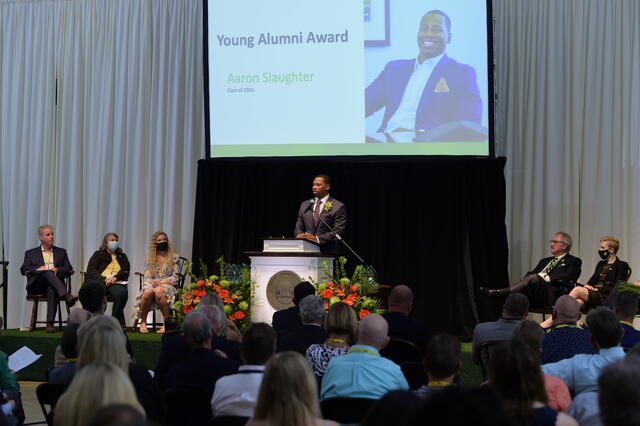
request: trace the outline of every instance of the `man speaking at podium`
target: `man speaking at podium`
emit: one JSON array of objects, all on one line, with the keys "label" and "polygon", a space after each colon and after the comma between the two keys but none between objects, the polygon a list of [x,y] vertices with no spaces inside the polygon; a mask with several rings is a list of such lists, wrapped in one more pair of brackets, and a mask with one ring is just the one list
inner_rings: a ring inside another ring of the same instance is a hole
[{"label": "man speaking at podium", "polygon": [[313,199],[303,201],[300,206],[296,225],[294,235],[298,238],[306,239],[320,244],[321,253],[337,253],[338,243],[336,239],[336,234],[341,234],[345,231],[347,223],[347,216],[346,209],[343,203],[331,197],[329,193],[331,185],[329,176],[322,174],[315,176],[312,186]]}]

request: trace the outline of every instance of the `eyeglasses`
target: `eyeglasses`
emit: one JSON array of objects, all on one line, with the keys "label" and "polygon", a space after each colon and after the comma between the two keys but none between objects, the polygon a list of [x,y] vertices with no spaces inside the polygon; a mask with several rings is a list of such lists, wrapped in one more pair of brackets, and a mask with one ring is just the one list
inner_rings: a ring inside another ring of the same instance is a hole
[{"label": "eyeglasses", "polygon": [[554,244],[554,243],[557,244],[567,244],[563,241],[555,240],[550,240],[549,243]]}]

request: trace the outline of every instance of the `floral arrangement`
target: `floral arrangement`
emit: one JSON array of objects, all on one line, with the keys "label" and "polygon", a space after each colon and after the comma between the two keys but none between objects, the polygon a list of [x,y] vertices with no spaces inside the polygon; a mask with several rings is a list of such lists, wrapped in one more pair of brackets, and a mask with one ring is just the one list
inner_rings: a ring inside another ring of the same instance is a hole
[{"label": "floral arrangement", "polygon": [[379,285],[375,280],[370,269],[362,265],[358,265],[355,269],[351,279],[347,275],[345,267],[347,261],[345,257],[339,257],[336,263],[336,267],[333,274],[329,274],[327,261],[322,262],[324,272],[323,276],[332,278],[327,282],[316,283],[311,280],[316,286],[317,293],[325,302],[325,309],[336,303],[344,303],[353,307],[360,319],[372,313],[384,313],[380,300],[369,295],[377,292]]},{"label": "floral arrangement", "polygon": [[192,273],[192,264],[188,262],[187,269],[191,279],[191,283],[188,287],[178,290],[175,297],[175,302],[173,306],[177,323],[180,325],[188,313],[197,308],[200,301],[207,294],[216,293],[224,303],[224,311],[228,318],[236,324],[241,331],[250,324],[251,314],[251,299],[254,287],[250,277],[250,268],[246,265],[236,265],[224,263],[224,257],[219,257],[216,262],[219,267],[219,275],[209,275],[207,267],[201,259],[199,263],[200,277]]}]

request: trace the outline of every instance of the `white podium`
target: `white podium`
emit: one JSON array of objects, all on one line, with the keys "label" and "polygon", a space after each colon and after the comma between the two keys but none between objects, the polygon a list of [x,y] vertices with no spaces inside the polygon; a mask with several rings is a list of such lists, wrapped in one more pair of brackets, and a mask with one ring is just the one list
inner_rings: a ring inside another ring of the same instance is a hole
[{"label": "white podium", "polygon": [[309,241],[300,239],[266,238],[263,242],[263,252],[244,252],[251,260],[251,278],[255,284],[255,291],[252,303],[252,322],[264,322],[271,325],[272,316],[275,311],[293,306],[293,289],[299,282],[309,280],[309,276],[315,283],[331,278],[324,276],[323,262],[327,261],[329,273],[332,275],[334,255],[321,253],[318,245]]}]

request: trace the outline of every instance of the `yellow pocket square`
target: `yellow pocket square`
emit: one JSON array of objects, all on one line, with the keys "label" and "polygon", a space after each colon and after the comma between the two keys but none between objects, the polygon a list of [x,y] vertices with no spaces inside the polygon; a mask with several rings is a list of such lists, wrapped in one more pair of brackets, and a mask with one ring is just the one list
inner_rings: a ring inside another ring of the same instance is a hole
[{"label": "yellow pocket square", "polygon": [[450,90],[444,77],[441,77],[436,86],[434,90],[434,93],[446,93],[450,92]]}]

